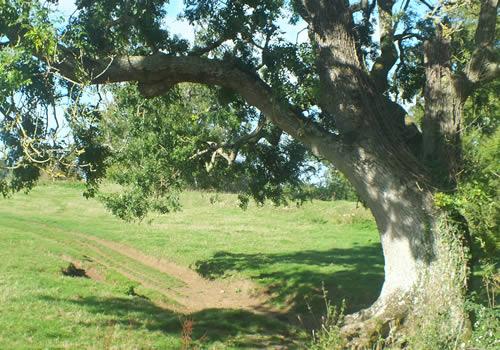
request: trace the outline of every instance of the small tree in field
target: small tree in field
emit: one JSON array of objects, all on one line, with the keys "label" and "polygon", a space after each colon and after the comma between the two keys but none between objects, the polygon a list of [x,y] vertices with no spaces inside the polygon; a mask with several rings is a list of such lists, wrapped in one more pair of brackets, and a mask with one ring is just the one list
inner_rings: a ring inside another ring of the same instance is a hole
[{"label": "small tree in field", "polygon": [[[456,342],[466,327],[466,316],[462,307],[467,281],[467,261],[466,226],[457,213],[447,212],[445,196],[456,191],[457,177],[463,172],[462,119],[464,105],[480,86],[496,79],[499,72],[496,30],[498,0],[429,1],[417,0],[362,0],[353,4],[346,0],[186,0],[183,18],[200,30],[194,47],[168,32],[164,25],[167,0],[130,1],[76,1],[77,11],[62,25],[41,1],[0,1],[0,46],[2,146],[13,175],[1,183],[3,193],[32,186],[42,170],[55,159],[64,162],[63,145],[55,143],[58,126],[48,120],[53,107],[62,97],[74,103],[67,116],[75,136],[74,150],[91,186],[104,176],[107,157],[117,151],[108,145],[100,127],[101,113],[88,107],[81,86],[134,82],[141,96],[130,94],[131,106],[146,114],[145,98],[186,98],[175,94],[177,83],[188,82],[216,86],[217,103],[228,108],[227,118],[210,117],[211,127],[198,133],[213,138],[193,140],[194,150],[178,136],[192,137],[196,124],[177,123],[163,133],[173,133],[158,145],[148,143],[149,130],[162,129],[161,120],[136,125],[146,140],[140,152],[166,157],[162,169],[154,169],[155,162],[140,170],[130,166],[122,177],[123,184],[134,184],[135,191],[110,200],[117,211],[152,197],[147,208],[165,211],[172,207],[171,192],[183,177],[218,159],[240,164],[254,180],[247,190],[259,201],[282,198],[284,183],[296,181],[305,162],[301,146],[317,157],[329,161],[345,175],[374,215],[381,238],[385,262],[385,281],[378,300],[369,308],[347,317],[342,330],[353,346],[367,344],[373,333],[393,329],[387,325],[403,324],[401,332],[411,333],[412,325],[427,329],[428,320],[436,321],[439,337],[445,343]],[[303,43],[287,41],[280,28],[286,15],[290,22],[305,25],[309,39]],[[411,100],[419,95],[422,108],[421,129],[408,122],[402,102]],[[144,215],[143,209],[131,214]],[[374,23],[379,27],[375,39]],[[221,133],[213,134],[219,124]]]}]

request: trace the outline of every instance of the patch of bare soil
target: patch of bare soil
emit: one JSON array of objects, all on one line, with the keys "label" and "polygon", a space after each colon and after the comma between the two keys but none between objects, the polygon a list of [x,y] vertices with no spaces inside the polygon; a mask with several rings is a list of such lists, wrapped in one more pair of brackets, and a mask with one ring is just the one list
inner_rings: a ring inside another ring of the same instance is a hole
[{"label": "patch of bare soil", "polygon": [[[87,235],[77,234],[77,238],[82,239],[79,243],[85,245],[101,257],[94,260],[106,268],[110,268],[150,289],[154,290],[177,302],[180,306],[171,305],[167,306],[183,313],[192,313],[207,309],[242,309],[258,313],[267,313],[273,311],[268,302],[268,295],[254,283],[248,280],[209,280],[205,279],[189,268],[170,261],[149,256],[129,246]],[[143,275],[129,266],[110,264],[112,257],[105,253],[99,246],[104,247],[114,252],[155,270],[160,274],[171,276],[180,281],[179,286],[166,286],[151,278]],[[89,274],[88,270],[87,275],[92,278]]]}]

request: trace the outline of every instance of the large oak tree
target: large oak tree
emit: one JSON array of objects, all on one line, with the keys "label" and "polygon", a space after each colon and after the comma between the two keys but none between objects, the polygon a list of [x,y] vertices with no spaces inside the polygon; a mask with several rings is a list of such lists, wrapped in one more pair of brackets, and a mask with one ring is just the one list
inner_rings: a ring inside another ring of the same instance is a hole
[{"label": "large oak tree", "polygon": [[[498,1],[361,0],[358,4],[344,0],[186,0],[183,17],[199,29],[196,44],[192,45],[170,34],[164,24],[167,0],[127,1],[95,1],[76,0],[77,10],[67,22],[57,24],[47,7],[35,1],[0,1],[0,53],[3,75],[1,88],[2,140],[13,177],[2,182],[3,192],[32,185],[48,159],[63,159],[63,146],[54,143],[44,112],[65,92],[71,97],[80,86],[127,82],[135,82],[144,99],[169,94],[178,83],[189,82],[221,87],[238,93],[228,103],[244,99],[236,104],[251,114],[258,110],[262,115],[253,132],[220,144],[210,143],[199,155],[218,155],[234,161],[239,149],[247,142],[255,144],[263,137],[272,148],[271,136],[279,130],[306,147],[311,154],[329,161],[347,177],[374,215],[380,234],[385,261],[385,281],[378,300],[369,308],[347,318],[344,332],[349,336],[367,334],[394,320],[417,324],[424,318],[440,318],[446,322],[450,337],[458,336],[465,327],[462,305],[467,279],[467,240],[461,220],[436,205],[436,193],[452,193],[463,167],[461,136],[463,105],[479,87],[497,78],[499,72],[496,27]],[[475,12],[471,54],[466,57],[455,39],[464,33],[454,14],[458,11]],[[287,14],[292,22],[305,25],[309,39],[305,44],[286,41],[280,28]],[[425,107],[420,129],[410,122],[401,102],[420,96]],[[107,145],[94,144],[86,149],[87,161],[98,165]],[[80,140],[83,147],[99,133],[90,125]],[[92,179],[103,174],[95,170],[88,176]],[[90,113],[82,107],[74,113]],[[196,154],[184,161],[196,161]],[[379,27],[375,35],[373,23]]]}]

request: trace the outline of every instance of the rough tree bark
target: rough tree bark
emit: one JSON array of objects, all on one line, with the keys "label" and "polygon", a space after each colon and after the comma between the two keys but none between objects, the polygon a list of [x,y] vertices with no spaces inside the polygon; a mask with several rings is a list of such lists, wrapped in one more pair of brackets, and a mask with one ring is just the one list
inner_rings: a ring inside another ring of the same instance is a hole
[{"label": "rough tree bark", "polygon": [[221,85],[239,92],[249,103],[262,111],[268,120],[307,146],[312,153],[330,161],[347,176],[374,215],[380,233],[385,261],[385,280],[380,296],[373,306],[348,317],[343,332],[352,339],[352,346],[366,346],[374,333],[386,333],[401,321],[418,322],[419,316],[431,317],[446,314],[449,319],[451,332],[458,336],[464,324],[464,315],[461,309],[466,276],[465,247],[460,239],[460,233],[447,226],[447,219],[433,203],[433,193],[439,190],[453,190],[454,176],[461,166],[460,143],[460,117],[464,101],[481,82],[493,79],[498,75],[498,64],[493,50],[497,5],[497,0],[483,0],[476,36],[477,49],[466,71],[461,73],[452,72],[446,40],[439,35],[426,45],[426,63],[425,114],[421,152],[411,150],[405,137],[404,110],[390,101],[386,94],[388,73],[396,61],[392,24],[392,0],[377,0],[381,19],[382,51],[370,73],[364,66],[353,27],[352,13],[343,0],[302,0],[298,8],[310,27],[310,36],[318,45],[317,62],[321,85],[320,107],[335,118],[338,134],[332,134],[313,121],[307,119],[286,101],[280,100],[259,76],[242,69],[232,63],[191,56],[177,57],[160,54],[142,57],[116,57],[106,60],[76,60],[69,49],[60,48],[62,59],[52,67],[71,80],[80,80],[81,63],[88,73],[87,82],[97,84],[128,81],[137,81],[144,96],[149,97],[163,94],[175,84],[185,82]]}]

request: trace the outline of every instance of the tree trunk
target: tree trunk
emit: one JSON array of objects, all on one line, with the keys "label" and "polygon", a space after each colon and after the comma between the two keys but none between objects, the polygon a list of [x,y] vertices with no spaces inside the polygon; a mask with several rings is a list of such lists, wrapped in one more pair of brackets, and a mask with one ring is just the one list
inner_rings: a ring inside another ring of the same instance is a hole
[{"label": "tree trunk", "polygon": [[465,315],[462,309],[467,272],[466,257],[466,248],[462,243],[461,234],[441,210],[435,206],[433,196],[426,176],[418,174],[419,170],[412,172],[410,164],[401,164],[382,147],[383,142],[374,143],[373,138],[366,138],[363,145],[351,148],[344,160],[336,164],[352,183],[373,214],[380,234],[385,262],[385,280],[379,297],[375,303],[369,308],[347,317],[343,331],[352,341],[351,348],[364,348],[380,337],[396,339],[396,333],[404,328],[406,334],[428,327],[431,333],[438,334],[443,341],[456,341],[464,328]]},{"label": "tree trunk", "polygon": [[[444,344],[456,341],[462,332],[466,317],[462,310],[467,272],[466,251],[459,231],[434,203],[434,193],[443,183],[448,185],[459,167],[460,154],[459,149],[460,112],[462,107],[453,84],[449,67],[441,64],[447,58],[445,49],[439,60],[427,60],[427,76],[434,78],[426,90],[426,115],[427,125],[440,125],[426,129],[431,131],[424,137],[426,142],[435,141],[434,152],[424,147],[426,157],[431,158],[433,152],[438,154],[444,173],[437,173],[418,158],[419,150],[411,151],[405,139],[404,111],[387,98],[375,80],[367,74],[357,56],[356,41],[350,17],[340,15],[347,13],[341,1],[304,0],[305,8],[310,14],[310,22],[318,48],[318,71],[322,89],[320,108],[334,117],[341,145],[330,152],[318,147],[322,156],[330,160],[351,182],[374,215],[381,238],[385,262],[385,280],[378,300],[369,308],[347,317],[343,331],[352,341],[349,348],[366,347],[377,337],[396,339],[397,328],[405,327],[404,333],[425,332],[437,348],[444,348]],[[414,343],[411,348],[427,348]],[[447,96],[445,102],[439,99]]]}]

